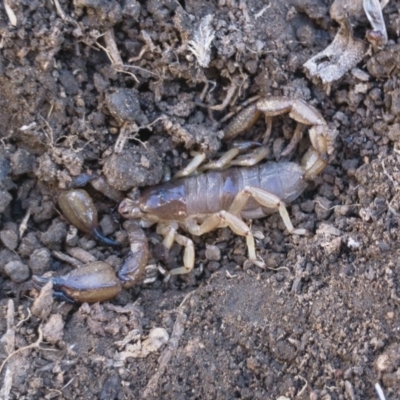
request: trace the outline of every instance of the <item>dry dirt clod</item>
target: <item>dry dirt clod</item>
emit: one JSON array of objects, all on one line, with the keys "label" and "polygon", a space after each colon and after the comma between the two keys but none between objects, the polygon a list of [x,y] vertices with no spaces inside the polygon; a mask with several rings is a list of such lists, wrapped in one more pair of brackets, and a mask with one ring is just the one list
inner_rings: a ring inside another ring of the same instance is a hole
[{"label": "dry dirt clod", "polygon": [[53,285],[50,280],[47,284],[42,287],[39,295],[34,301],[32,307],[32,314],[39,318],[39,319],[43,321],[51,314],[52,306],[54,301],[53,296]]},{"label": "dry dirt clod", "polygon": [[29,264],[28,264],[32,272],[32,274],[37,275],[43,275],[49,269],[51,261],[51,256],[50,251],[46,248],[40,248],[34,250],[29,259]]},{"label": "dry dirt clod", "polygon": [[43,326],[42,331],[43,329],[43,339],[48,342],[52,344],[56,344],[63,339],[64,331],[64,322],[60,314],[51,314],[47,321]]},{"label": "dry dirt clod", "polygon": [[[105,163],[103,170],[109,184],[118,190],[126,191],[134,187],[138,187],[154,185],[160,182],[163,172],[160,156],[151,150],[149,151],[139,146],[134,148],[125,148],[124,151],[119,154],[113,154]],[[143,156],[146,161],[144,164],[143,160]]]}]

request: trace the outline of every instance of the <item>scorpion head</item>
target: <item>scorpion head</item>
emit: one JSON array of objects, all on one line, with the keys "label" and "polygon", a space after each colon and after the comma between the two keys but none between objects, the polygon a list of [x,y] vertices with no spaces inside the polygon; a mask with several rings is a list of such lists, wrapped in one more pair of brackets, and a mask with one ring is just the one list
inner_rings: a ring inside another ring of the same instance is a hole
[{"label": "scorpion head", "polygon": [[121,215],[125,218],[130,219],[139,219],[143,218],[145,214],[141,209],[139,200],[134,200],[127,198],[120,203],[118,210]]}]

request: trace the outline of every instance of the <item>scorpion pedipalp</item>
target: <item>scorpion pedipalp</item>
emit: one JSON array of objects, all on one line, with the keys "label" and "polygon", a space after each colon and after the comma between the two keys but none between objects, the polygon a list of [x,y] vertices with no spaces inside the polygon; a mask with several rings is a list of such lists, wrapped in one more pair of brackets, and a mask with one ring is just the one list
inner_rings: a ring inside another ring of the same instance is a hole
[{"label": "scorpion pedipalp", "polygon": [[79,268],[73,270],[64,276],[49,278],[38,276],[33,276],[32,279],[35,286],[39,289],[51,279],[52,280],[55,297],[61,300],[69,302],[97,302],[107,300],[114,297],[124,288],[130,288],[140,280],[148,261],[148,244],[147,239],[142,229],[134,221],[128,221],[123,225],[128,233],[130,244],[130,251],[118,273],[107,263],[100,261],[91,262]]}]

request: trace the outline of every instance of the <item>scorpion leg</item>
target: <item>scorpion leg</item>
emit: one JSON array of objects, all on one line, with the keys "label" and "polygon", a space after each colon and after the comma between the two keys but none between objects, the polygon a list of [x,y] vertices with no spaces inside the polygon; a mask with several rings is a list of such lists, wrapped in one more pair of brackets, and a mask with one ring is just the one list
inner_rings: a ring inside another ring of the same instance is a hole
[{"label": "scorpion leg", "polygon": [[307,234],[307,231],[304,229],[294,229],[294,228],[285,205],[279,197],[262,189],[254,187],[245,187],[242,191],[237,194],[229,210],[233,215],[239,215],[242,210],[246,204],[249,197],[253,197],[261,206],[266,208],[279,211],[281,217],[288,231],[292,234],[303,235]]},{"label": "scorpion leg", "polygon": [[247,247],[250,260],[257,265],[264,266],[264,263],[258,260],[256,255],[254,238],[250,229],[241,218],[227,211],[222,210],[207,217],[200,225],[194,220],[185,221],[185,228],[192,234],[198,236],[211,231],[217,228],[228,227],[235,233],[246,238]]},{"label": "scorpion leg", "polygon": [[227,168],[230,164],[230,163],[239,153],[239,148],[232,148],[224,153],[218,160],[211,161],[203,165],[201,168],[202,171],[209,170],[221,170]]},{"label": "scorpion leg", "polygon": [[253,166],[257,164],[267,157],[270,153],[270,149],[267,147],[263,146],[257,149],[256,149],[249,153],[241,155],[237,157],[233,160],[230,162],[229,166],[238,166],[249,167]]},{"label": "scorpion leg", "polygon": [[183,261],[184,266],[169,271],[169,275],[174,275],[187,274],[193,269],[195,260],[195,254],[194,245],[192,240],[176,232],[178,227],[176,223],[167,224],[163,224],[159,223],[157,226],[157,233],[158,233],[164,236],[163,244],[167,249],[171,248],[174,242],[176,242],[185,248],[184,252]]},{"label": "scorpion leg", "polygon": [[301,141],[303,137],[303,133],[305,125],[301,124],[302,123],[297,123],[296,127],[289,144],[287,146],[282,152],[279,157],[284,157],[289,155],[293,152],[300,141]]},{"label": "scorpion leg", "polygon": [[248,153],[239,155],[239,149],[235,148],[229,150],[225,153],[218,160],[210,162],[202,166],[200,169],[201,173],[206,170],[223,170],[228,168],[232,166],[238,166],[249,167],[255,165],[261,161],[270,154],[270,148],[262,146]]},{"label": "scorpion leg", "polygon": [[[242,150],[239,145],[227,151],[218,159],[207,163],[203,165],[200,164],[205,159],[205,154],[195,153],[195,156],[184,169],[180,170],[174,175],[174,179],[185,177],[191,175],[196,171],[199,173],[209,170],[223,170],[233,166],[241,166],[248,167],[253,166],[265,159],[270,153],[270,149],[265,146],[261,146],[246,154],[239,154]],[[243,145],[249,147],[250,145],[254,146],[255,142],[245,142]]]},{"label": "scorpion leg", "polygon": [[195,155],[194,157],[189,163],[186,167],[179,171],[174,175],[173,179],[176,179],[189,176],[190,175],[195,171],[204,160],[206,156],[205,153],[194,153]]}]

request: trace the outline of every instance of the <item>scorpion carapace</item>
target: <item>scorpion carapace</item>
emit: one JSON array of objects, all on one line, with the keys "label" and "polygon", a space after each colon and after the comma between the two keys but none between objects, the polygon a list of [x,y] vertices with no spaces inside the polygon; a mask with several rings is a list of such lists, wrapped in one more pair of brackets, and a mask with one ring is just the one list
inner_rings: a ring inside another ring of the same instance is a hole
[{"label": "scorpion carapace", "polygon": [[[269,122],[271,117],[287,112],[298,124],[292,140],[282,154],[288,154],[300,140],[303,126],[308,124],[311,144],[302,159],[301,165],[291,162],[281,162],[258,164],[267,152],[265,147],[259,148],[250,155],[237,157],[238,151],[230,150],[216,162],[211,162],[200,167],[203,173],[192,175],[205,157],[201,155],[175,176],[180,179],[144,189],[137,200],[124,199],[118,209],[122,216],[148,226],[157,223],[157,232],[164,237],[163,244],[169,250],[175,241],[184,247],[183,266],[169,271],[171,275],[184,274],[192,271],[195,261],[194,241],[178,232],[182,230],[198,236],[221,227],[229,227],[233,232],[246,238],[249,258],[256,265],[263,266],[265,262],[257,257],[253,234],[243,219],[261,218],[278,210],[288,231],[293,234],[305,235],[306,229],[294,229],[285,205],[295,199],[304,191],[308,180],[312,179],[325,168],[333,151],[336,130],[330,129],[320,113],[306,102],[282,97],[275,97],[260,100],[244,109],[234,117],[225,129],[225,139],[231,140],[252,126],[262,113]],[[131,255],[117,275],[113,268],[104,263],[87,265],[60,278],[52,278],[56,288],[64,298],[79,302],[88,301],[92,302],[105,300],[115,296],[123,287],[130,287],[137,282],[147,263],[148,249],[146,237],[137,224],[127,226],[130,237]],[[92,206],[84,207],[76,202],[73,189],[64,198],[63,210],[68,210],[64,215],[82,231],[97,232],[97,226],[88,215],[93,213]],[[42,277],[37,277],[33,279],[40,287],[47,280]],[[266,138],[270,133],[268,128]]]}]

